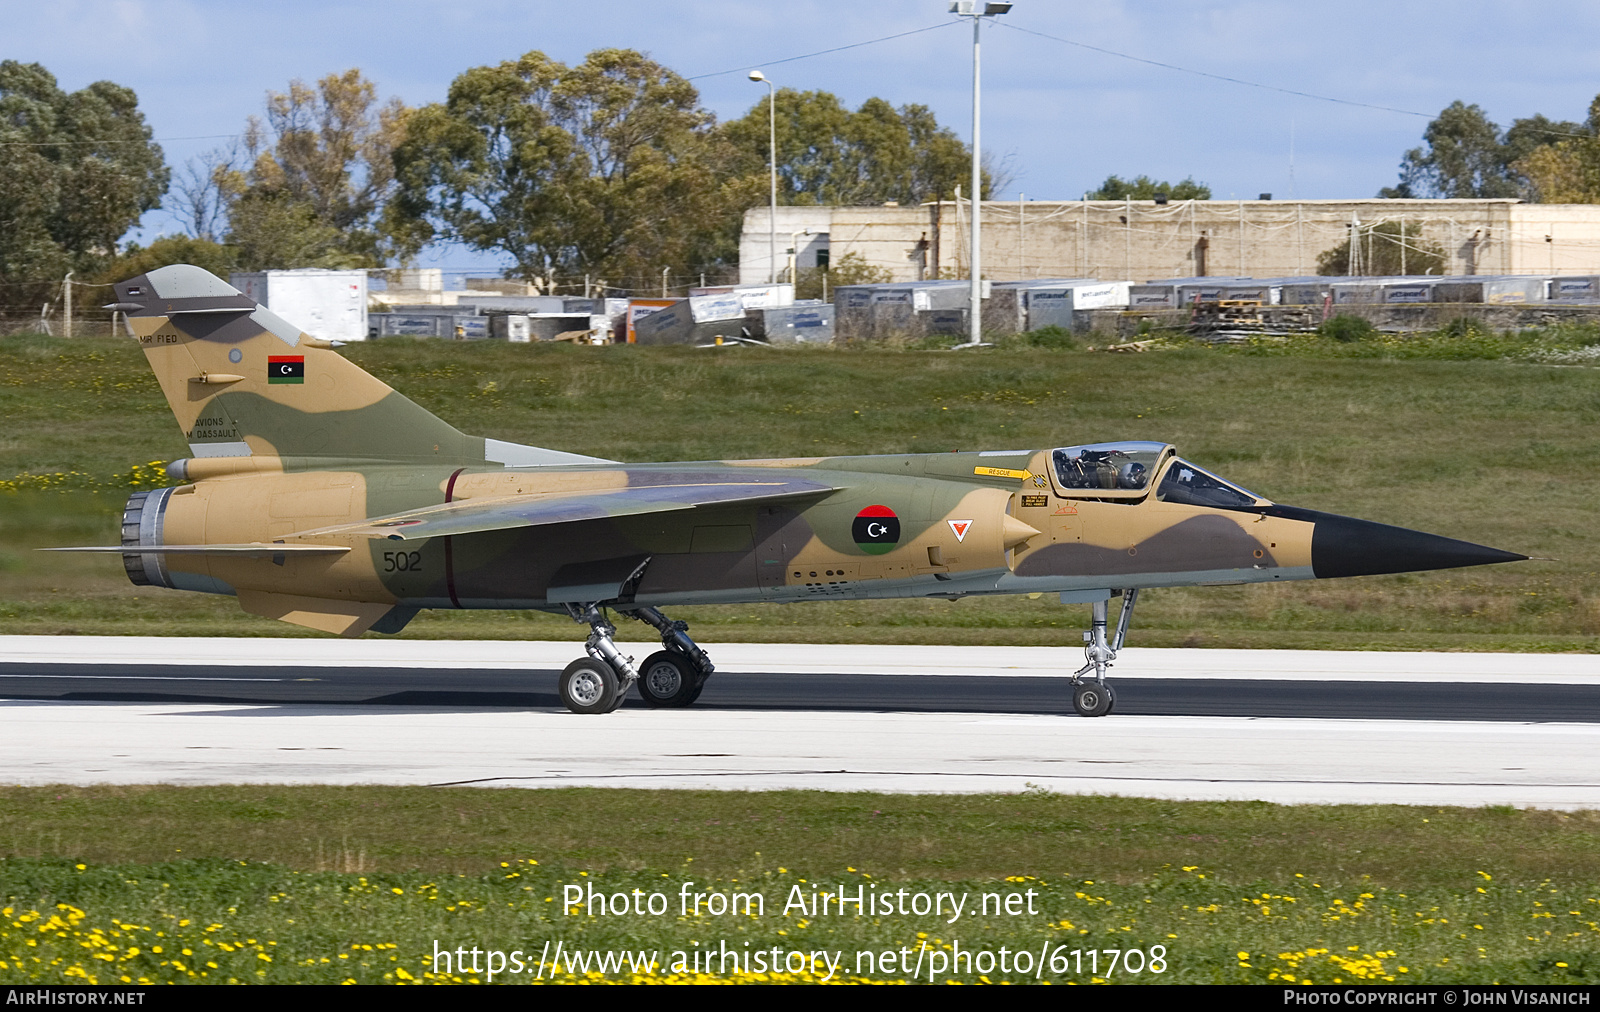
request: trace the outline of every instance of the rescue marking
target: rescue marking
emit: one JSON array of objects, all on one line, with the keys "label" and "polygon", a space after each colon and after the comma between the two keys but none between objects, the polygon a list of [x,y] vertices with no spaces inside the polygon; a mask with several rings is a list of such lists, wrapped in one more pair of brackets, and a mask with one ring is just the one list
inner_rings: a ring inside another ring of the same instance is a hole
[{"label": "rescue marking", "polygon": [[959,543],[964,542],[964,538],[972,526],[973,520],[948,520],[947,522]]},{"label": "rescue marking", "polygon": [[1009,478],[1025,481],[1034,477],[1033,473],[1026,469],[1012,469],[980,466],[974,468],[974,475]]}]

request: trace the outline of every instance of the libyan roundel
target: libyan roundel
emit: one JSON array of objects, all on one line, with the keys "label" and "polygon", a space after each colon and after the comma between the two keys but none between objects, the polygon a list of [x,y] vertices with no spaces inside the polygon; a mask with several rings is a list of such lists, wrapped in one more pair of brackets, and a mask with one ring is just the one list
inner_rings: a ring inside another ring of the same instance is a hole
[{"label": "libyan roundel", "polygon": [[891,508],[881,505],[871,505],[861,510],[856,516],[852,525],[852,536],[858,547],[868,554],[883,554],[893,550],[900,538],[900,520]]}]

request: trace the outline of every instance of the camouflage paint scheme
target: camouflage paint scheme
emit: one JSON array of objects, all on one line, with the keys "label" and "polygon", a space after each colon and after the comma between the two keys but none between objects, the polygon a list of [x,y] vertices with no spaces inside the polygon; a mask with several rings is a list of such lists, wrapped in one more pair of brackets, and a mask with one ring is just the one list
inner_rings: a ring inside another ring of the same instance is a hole
[{"label": "camouflage paint scheme", "polygon": [[[1064,488],[1050,450],[641,464],[626,464],[464,435],[202,269],[179,264],[116,285],[117,297],[194,452],[168,472],[189,483],[130,502],[121,551],[134,582],[234,595],[249,612],[353,637],[371,629],[395,633],[421,608],[563,609],[569,603],[664,605],[1058,592],[1068,596],[1118,588],[1247,583],[1394,571],[1393,560],[1362,563],[1344,549],[1332,566],[1332,535],[1431,538],[1425,569],[1522,557],[1247,497],[1248,506],[1224,509],[1165,501],[1154,493],[1167,469],[1185,463],[1158,443],[1143,490]],[[862,546],[857,536],[888,538],[891,512],[899,536]]]}]

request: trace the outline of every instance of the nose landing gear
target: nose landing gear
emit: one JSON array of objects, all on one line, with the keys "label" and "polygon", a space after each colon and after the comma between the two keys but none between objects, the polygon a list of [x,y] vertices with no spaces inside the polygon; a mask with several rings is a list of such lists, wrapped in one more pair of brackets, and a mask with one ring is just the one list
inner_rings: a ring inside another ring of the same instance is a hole
[{"label": "nose landing gear", "polygon": [[1084,634],[1086,664],[1072,675],[1074,709],[1083,717],[1098,717],[1110,713],[1115,703],[1115,693],[1106,680],[1106,674],[1123,645],[1139,593],[1138,588],[1122,591],[1123,604],[1114,636],[1108,643],[1107,634],[1108,599],[1092,602],[1091,629]]}]

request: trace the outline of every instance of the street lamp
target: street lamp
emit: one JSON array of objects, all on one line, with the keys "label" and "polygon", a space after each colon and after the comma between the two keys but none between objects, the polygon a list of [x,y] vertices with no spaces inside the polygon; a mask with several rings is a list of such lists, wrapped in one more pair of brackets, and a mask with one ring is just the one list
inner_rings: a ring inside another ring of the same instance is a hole
[{"label": "street lamp", "polygon": [[812,231],[808,228],[791,232],[791,240],[787,252],[787,266],[790,276],[790,284],[797,284],[798,264],[798,251],[799,247],[798,240],[801,236],[810,236]]},{"label": "street lamp", "polygon": [[970,277],[969,318],[969,342],[961,347],[981,346],[981,295],[980,220],[981,193],[980,152],[980,61],[980,26],[984,17],[991,17],[1009,12],[1013,5],[1009,2],[983,2],[979,0],[951,0],[948,9],[949,13],[971,18],[973,26],[973,76],[972,131]]},{"label": "street lamp", "polygon": [[769,153],[770,175],[769,242],[769,284],[776,284],[777,276],[776,245],[776,218],[777,196],[775,113],[775,88],[760,70],[753,70],[747,75],[750,80],[768,85],[769,91]]}]

